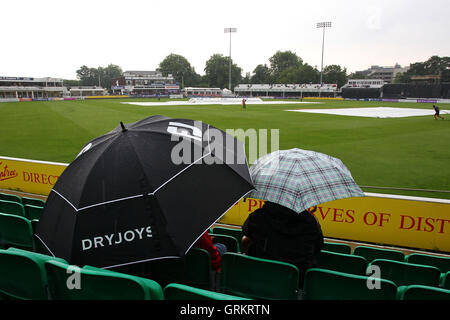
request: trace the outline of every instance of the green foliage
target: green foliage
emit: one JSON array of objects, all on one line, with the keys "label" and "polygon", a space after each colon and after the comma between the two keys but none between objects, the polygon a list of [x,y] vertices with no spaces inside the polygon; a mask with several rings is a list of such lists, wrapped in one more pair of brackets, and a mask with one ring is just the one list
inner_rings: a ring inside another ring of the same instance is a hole
[{"label": "green foliage", "polygon": [[196,73],[194,68],[190,64],[188,60],[183,56],[172,53],[165,58],[159,65],[158,71],[162,72],[166,77],[168,74],[172,74],[177,82],[182,86],[186,87],[193,86],[197,86],[201,81],[201,76]]},{"label": "green foliage", "polygon": [[[205,72],[205,79],[207,82],[209,87],[228,88],[229,84],[229,73],[230,57],[225,57],[221,54],[213,54],[210,58],[206,63]],[[237,64],[232,63],[231,70],[231,84],[233,89],[238,83],[241,83],[242,75],[242,69],[236,65]]]},{"label": "green foliage", "polygon": [[324,83],[333,84],[337,84],[339,88],[345,85],[348,81],[347,71],[346,68],[341,69],[341,66],[337,65],[329,65],[324,68],[323,73],[323,81]]},{"label": "green foliage", "polygon": [[111,87],[111,83],[113,79],[118,78],[122,76],[122,69],[118,66],[113,64],[109,64],[106,68],[101,67],[95,68],[90,68],[85,65],[82,66],[76,71],[77,77],[79,80],[79,85],[84,86],[100,86],[109,90]]},{"label": "green foliage", "polygon": [[420,62],[412,63],[409,70],[405,73],[399,81],[406,82],[410,82],[412,76],[418,76],[437,75],[441,76],[441,82],[450,82],[450,57],[447,56],[443,57],[435,56],[431,56],[428,60],[424,62]]}]

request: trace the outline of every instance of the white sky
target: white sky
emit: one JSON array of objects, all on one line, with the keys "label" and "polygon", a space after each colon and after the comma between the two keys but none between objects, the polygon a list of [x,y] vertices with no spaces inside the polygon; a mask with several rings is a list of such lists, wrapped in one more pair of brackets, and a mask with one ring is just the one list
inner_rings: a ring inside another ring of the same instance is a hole
[{"label": "white sky", "polygon": [[199,74],[204,74],[205,63],[215,52],[229,56],[229,34],[224,34],[224,27],[236,27],[238,32],[232,34],[232,59],[245,73],[253,71],[258,64],[269,64],[269,58],[277,51],[292,50],[307,63],[320,69],[322,44],[322,30],[316,28],[316,22],[331,21],[333,25],[331,29],[326,29],[324,65],[337,64],[347,68],[349,72],[367,69],[372,65],[390,66],[398,63],[407,67],[410,63],[426,61],[431,55],[450,56],[450,0],[339,0],[275,0],[269,1],[229,0],[225,1],[207,0],[106,0],[13,0],[1,0],[0,11],[0,76],[58,77],[68,79],[76,79],[76,70],[83,65],[90,67],[106,66],[111,63],[118,65],[124,70],[155,70],[163,59],[171,53],[182,55],[187,59]]}]

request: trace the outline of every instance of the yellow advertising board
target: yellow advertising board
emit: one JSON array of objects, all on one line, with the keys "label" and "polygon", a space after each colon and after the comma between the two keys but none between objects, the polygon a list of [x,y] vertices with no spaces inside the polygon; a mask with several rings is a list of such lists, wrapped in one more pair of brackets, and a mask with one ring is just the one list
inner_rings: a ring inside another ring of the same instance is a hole
[{"label": "yellow advertising board", "polygon": [[42,195],[48,195],[61,174],[67,166],[68,164],[49,162],[21,159],[4,157],[0,157],[0,189],[6,189]]},{"label": "yellow advertising board", "polygon": [[[365,193],[367,197],[343,199],[334,201],[319,205],[314,214],[320,223],[325,237],[390,245],[446,252],[450,252],[450,200],[385,195]],[[59,177],[68,164],[3,157],[0,157],[0,189],[6,189],[42,195],[48,195]],[[241,226],[250,213],[263,206],[264,200],[244,198],[234,205],[219,221],[220,223]]]},{"label": "yellow advertising board", "polygon": [[[367,193],[367,197],[343,199],[330,202],[318,206],[314,214],[320,223],[325,237],[390,245],[413,248],[434,250],[444,252],[450,252],[450,200],[438,200],[427,198],[418,198],[371,194]],[[224,215],[219,222],[228,224],[241,226],[249,214],[263,205],[263,200],[247,198],[240,201]]]}]

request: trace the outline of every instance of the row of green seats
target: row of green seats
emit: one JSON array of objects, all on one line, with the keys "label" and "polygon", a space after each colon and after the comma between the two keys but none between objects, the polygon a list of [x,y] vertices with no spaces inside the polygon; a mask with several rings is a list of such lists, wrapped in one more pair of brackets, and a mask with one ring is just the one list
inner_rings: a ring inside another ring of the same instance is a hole
[{"label": "row of green seats", "polygon": [[25,217],[30,220],[39,219],[43,211],[43,207],[38,206],[29,204],[24,204],[12,201],[0,200],[0,213],[4,213],[9,214]]},{"label": "row of green seats", "polygon": [[0,248],[16,247],[23,248],[29,250],[35,251],[36,250],[33,234],[33,224],[35,224],[37,220],[31,221],[24,217],[15,215],[7,214],[0,213]]},{"label": "row of green seats", "polygon": [[239,300],[245,298],[219,293],[182,284],[172,283],[167,285],[163,291],[162,286],[154,280],[98,268],[90,266],[78,267],[69,265],[64,259],[57,258],[14,248],[6,250],[0,250],[0,295],[5,299],[42,300],[52,299],[57,300],[151,300],[173,299],[218,300]]},{"label": "row of green seats", "polygon": [[305,275],[305,282],[302,294],[302,300],[450,300],[450,290],[428,286],[419,285],[399,286],[390,280],[382,279],[375,280],[369,277],[316,268],[308,270]]},{"label": "row of green seats", "polygon": [[[200,300],[209,299],[231,300],[244,299],[281,299],[285,300],[298,298],[298,269],[292,265],[276,261],[256,258],[234,253],[226,253],[223,257],[223,263],[221,275],[221,293],[184,284],[171,282],[163,286],[152,279],[86,266],[80,268],[69,266],[65,260],[18,249],[11,248],[7,250],[0,250],[0,292],[6,297],[16,299],[58,299],[62,300],[81,299],[85,300],[92,299],[151,299],[155,300],[164,299]],[[450,290],[421,285],[400,286],[387,279],[378,279],[378,285],[369,277],[316,268],[306,272],[302,298],[306,300],[365,300],[380,299],[385,300],[404,299],[450,299]],[[447,276],[447,282],[450,283],[450,272]],[[370,289],[369,282],[375,287]]]},{"label": "row of green seats", "polygon": [[[324,245],[324,251],[356,256],[354,258],[347,258],[354,264],[353,269],[356,270],[350,273],[365,274],[365,270],[367,266],[364,266],[364,263],[370,263],[377,259],[385,259],[389,260],[437,267],[442,273],[450,272],[450,257],[441,256],[429,254],[415,253],[406,256],[402,251],[398,250],[365,246],[357,246],[353,251],[350,245],[342,243],[330,242],[326,241]],[[235,228],[218,226],[212,229],[212,234],[216,237],[223,236],[234,237],[239,244],[242,238],[242,228]],[[240,252],[238,249],[238,251],[230,250],[232,252]],[[230,248],[236,248],[233,244]],[[365,260],[356,257],[363,257]]]},{"label": "row of green seats", "polygon": [[40,207],[44,207],[45,203],[45,201],[41,199],[34,198],[28,197],[23,197],[16,195],[4,193],[0,193],[0,200],[10,201],[19,203],[25,205],[31,205]]}]

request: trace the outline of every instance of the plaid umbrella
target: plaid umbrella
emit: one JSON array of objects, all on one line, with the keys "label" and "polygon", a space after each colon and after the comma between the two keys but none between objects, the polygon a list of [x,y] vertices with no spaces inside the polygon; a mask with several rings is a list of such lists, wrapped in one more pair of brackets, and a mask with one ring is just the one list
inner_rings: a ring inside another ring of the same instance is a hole
[{"label": "plaid umbrella", "polygon": [[344,198],[365,196],[362,191],[353,179],[350,172],[341,160],[328,155],[312,151],[297,149],[292,149],[273,152],[258,159],[249,170],[256,189],[248,196],[270,201],[287,207],[299,213],[314,206],[331,201]]}]

